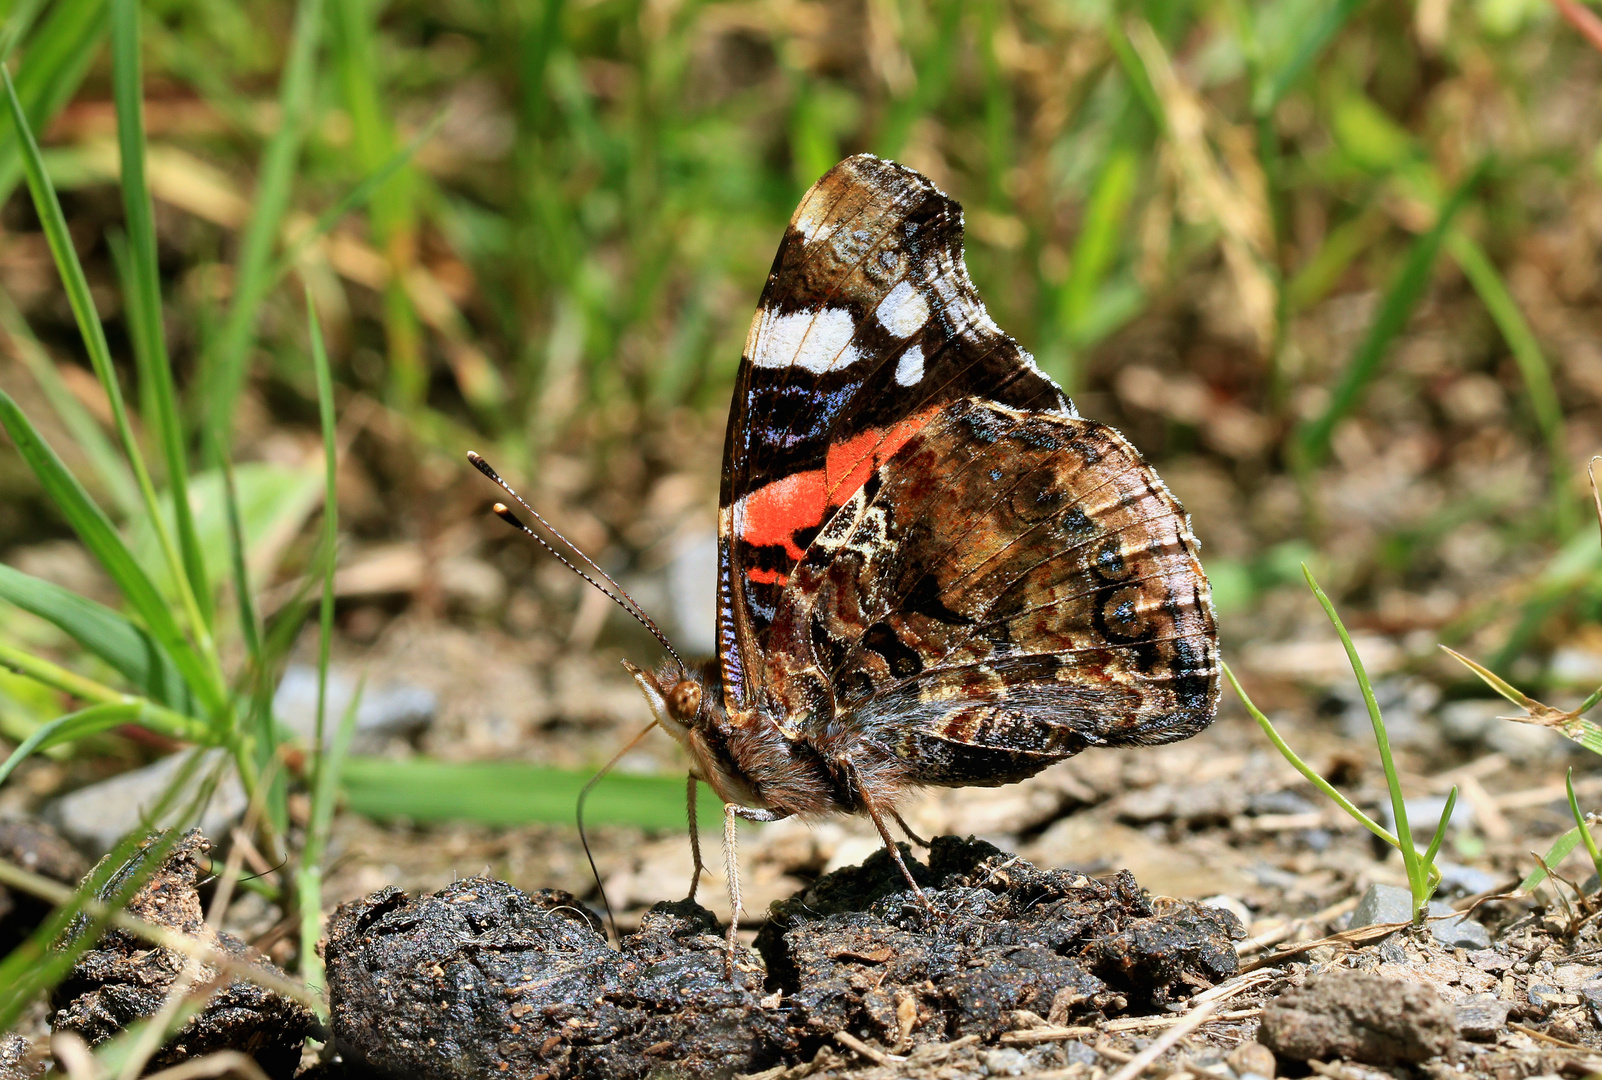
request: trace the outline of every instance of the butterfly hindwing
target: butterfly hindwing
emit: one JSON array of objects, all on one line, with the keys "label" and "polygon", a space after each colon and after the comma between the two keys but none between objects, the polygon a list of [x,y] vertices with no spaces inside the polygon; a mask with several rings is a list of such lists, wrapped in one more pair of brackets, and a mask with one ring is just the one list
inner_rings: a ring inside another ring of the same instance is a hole
[{"label": "butterfly hindwing", "polygon": [[776,697],[800,736],[817,739],[822,725],[841,724],[906,764],[908,782],[940,784],[1000,783],[1019,778],[1090,745],[1160,742],[1187,737],[1211,721],[1217,698],[1216,633],[1208,588],[1185,516],[1156,475],[1116,431],[1091,421],[968,399],[944,408],[835,515],[796,569],[772,637]]},{"label": "butterfly hindwing", "polygon": [[863,154],[836,166],[807,192],[786,230],[750,330],[739,370],[726,447],[720,513],[719,641],[726,698],[734,715],[756,708],[771,685],[769,634],[793,569],[829,518],[911,437],[949,403],[974,396],[1017,408],[1073,415],[1071,404],[1013,340],[994,326],[971,284],[963,261],[961,209],[918,172]]}]

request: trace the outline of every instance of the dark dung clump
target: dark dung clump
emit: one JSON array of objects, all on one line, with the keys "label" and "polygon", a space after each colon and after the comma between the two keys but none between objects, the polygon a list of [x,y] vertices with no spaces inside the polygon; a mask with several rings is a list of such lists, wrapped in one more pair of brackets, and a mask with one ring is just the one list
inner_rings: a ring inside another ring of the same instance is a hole
[{"label": "dark dung clump", "polygon": [[991,1038],[1012,1027],[1011,1012],[1024,1008],[1060,1022],[1072,1017],[1156,1008],[1227,978],[1237,967],[1232,941],[1241,931],[1233,915],[1188,902],[1154,903],[1126,872],[1101,882],[1070,871],[1044,870],[974,838],[936,837],[927,866],[909,861],[934,910],[924,911],[885,852],[821,879],[805,892],[776,905],[757,941],[776,985],[784,990],[793,1034],[802,1044],[820,1044],[841,1029],[894,1046],[978,1035]]},{"label": "dark dung clump", "polygon": [[596,919],[568,894],[548,891],[530,895],[502,882],[475,877],[414,899],[393,887],[339,909],[330,926],[326,955],[334,1035],[347,1063],[385,1076],[445,1080],[469,1076],[639,1078],[650,1075],[724,1077],[805,1059],[842,1029],[896,1047],[975,1034],[988,1039],[1013,1026],[1012,1011],[1027,1008],[1056,1019],[1158,1007],[1234,973],[1237,924],[1229,914],[1182,902],[1155,903],[1125,874],[1101,883],[1071,872],[1040,870],[979,840],[936,839],[928,865],[911,863],[935,910],[925,912],[885,853],[823,879],[776,907],[756,943],[763,959],[742,948],[731,985],[726,972],[722,929],[711,914],[689,901],[658,904],[616,951],[608,947]]},{"label": "dark dung clump", "polygon": [[781,1060],[788,1044],[781,1015],[764,997],[760,964],[747,950],[738,960],[733,984],[728,978],[720,929],[711,913],[688,901],[655,906],[616,952],[608,946],[594,918],[566,893],[546,890],[531,896],[503,882],[474,877],[414,900],[394,887],[339,909],[330,926],[326,952],[333,1031],[344,1057],[384,1075],[430,1078],[574,1076],[634,1078],[649,1074],[724,1076],[760,1070]]}]

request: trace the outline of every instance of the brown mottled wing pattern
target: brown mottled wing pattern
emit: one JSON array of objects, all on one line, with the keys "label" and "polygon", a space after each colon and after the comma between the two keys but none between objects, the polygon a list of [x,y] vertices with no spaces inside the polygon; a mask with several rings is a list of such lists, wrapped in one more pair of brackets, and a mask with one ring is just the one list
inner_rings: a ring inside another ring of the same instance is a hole
[{"label": "brown mottled wing pattern", "polygon": [[845,720],[866,742],[904,764],[904,778],[915,783],[959,785],[1010,782],[1091,745],[1154,743],[1186,738],[1212,721],[1218,696],[1216,630],[1208,586],[1186,516],[1153,471],[1114,429],[1073,416],[1017,410],[976,398],[951,403],[911,438],[829,522],[793,573],[772,629],[770,663],[791,737],[820,741]]},{"label": "brown mottled wing pattern", "polygon": [[808,191],[788,226],[764,289],[739,368],[725,452],[720,512],[719,642],[727,707],[735,717],[771,708],[770,630],[785,601],[791,573],[823,526],[898,449],[945,406],[973,396],[1021,409],[1073,416],[1072,406],[1022,349],[992,323],[970,282],[962,258],[961,208],[916,171],[863,154],[836,166]]}]

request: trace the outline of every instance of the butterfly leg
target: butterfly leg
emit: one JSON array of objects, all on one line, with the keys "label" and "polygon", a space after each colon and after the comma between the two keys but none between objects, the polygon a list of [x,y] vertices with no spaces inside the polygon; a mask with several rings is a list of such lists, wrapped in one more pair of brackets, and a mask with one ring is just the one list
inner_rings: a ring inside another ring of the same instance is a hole
[{"label": "butterfly leg", "polygon": [[[922,906],[930,913],[934,913],[933,906],[910,872],[902,856],[898,845],[889,828],[884,816],[884,810],[872,801],[864,800],[862,805],[878,830],[890,854]],[[889,813],[899,821],[899,816],[892,808]],[[902,823],[903,830],[907,827]]]},{"label": "butterfly leg", "polygon": [[691,901],[695,900],[700,880],[705,868],[703,862],[699,835],[697,813],[697,793],[698,777],[692,773],[688,775],[687,788],[687,809],[690,841],[693,863],[692,879],[687,899]]},{"label": "butterfly leg", "polygon": [[734,960],[737,944],[737,931],[742,910],[737,858],[737,818],[760,822],[772,822],[780,820],[790,815],[780,812],[725,803],[724,847],[726,875],[731,904],[731,916],[726,939],[726,968],[729,980],[734,981]]},{"label": "butterfly leg", "polygon": [[906,836],[916,844],[926,849],[931,846],[929,841],[924,839],[915,832],[911,828],[905,821],[897,809],[892,808],[890,812],[897,824]]}]

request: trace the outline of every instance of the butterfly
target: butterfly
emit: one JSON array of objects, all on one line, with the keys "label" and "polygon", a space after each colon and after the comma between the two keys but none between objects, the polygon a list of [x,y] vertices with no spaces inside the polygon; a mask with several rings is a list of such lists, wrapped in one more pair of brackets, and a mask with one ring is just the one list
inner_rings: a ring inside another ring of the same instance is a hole
[{"label": "butterfly", "polygon": [[724,850],[733,914],[728,930],[731,958],[742,908],[735,858],[736,821],[859,812],[870,818],[919,899],[889,824],[917,840],[896,809],[909,793],[925,787],[995,786],[1022,780],[1089,747],[1166,743],[1195,735],[1214,719],[1219,693],[1216,617],[1188,517],[1151,467],[1115,429],[1085,418],[1028,354],[990,318],[965,269],[961,207],[913,169],[863,153],[840,162],[807,191],[785,231],[745,342],[728,423],[719,505],[718,656],[685,664],[643,612],[635,611],[673,656],[653,672],[627,663],[656,722],[688,751],[694,888],[704,870],[693,810],[698,782],[709,786],[725,805]]}]

